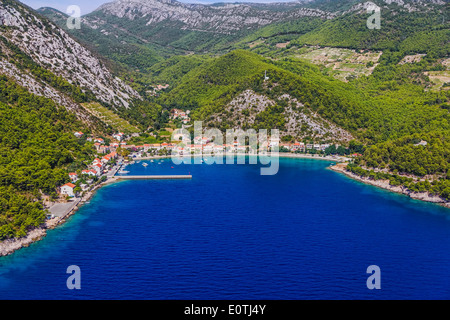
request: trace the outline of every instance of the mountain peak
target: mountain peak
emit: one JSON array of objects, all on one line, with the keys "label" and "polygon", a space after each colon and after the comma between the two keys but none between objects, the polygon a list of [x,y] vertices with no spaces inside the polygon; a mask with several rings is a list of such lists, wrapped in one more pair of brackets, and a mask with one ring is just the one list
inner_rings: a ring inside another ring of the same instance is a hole
[{"label": "mountain peak", "polygon": [[92,18],[90,23],[98,27],[113,19],[127,19],[140,24],[135,26],[140,30],[144,26],[152,26],[164,24],[177,30],[190,30],[229,34],[248,29],[253,29],[276,22],[308,17],[331,18],[333,14],[318,9],[301,7],[298,3],[276,4],[272,5],[243,3],[217,4],[206,5],[202,4],[187,4],[172,0],[118,0],[103,5],[91,14],[87,15],[87,19]]}]

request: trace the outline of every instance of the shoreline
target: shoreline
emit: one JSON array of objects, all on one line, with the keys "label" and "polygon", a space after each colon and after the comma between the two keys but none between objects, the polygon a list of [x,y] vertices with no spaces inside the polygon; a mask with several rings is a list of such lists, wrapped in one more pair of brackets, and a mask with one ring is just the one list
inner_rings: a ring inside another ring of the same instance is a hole
[{"label": "shoreline", "polygon": [[113,177],[97,185],[91,190],[88,191],[85,196],[81,198],[79,202],[72,208],[62,217],[57,217],[50,219],[46,220],[41,226],[30,231],[25,237],[19,238],[8,239],[0,242],[0,257],[7,256],[22,248],[25,248],[42,239],[47,235],[47,231],[51,230],[64,223],[73,215],[87,202],[91,199],[97,190],[106,185],[119,181],[120,180]]},{"label": "shoreline", "polygon": [[285,158],[294,158],[307,159],[322,160],[340,162],[346,161],[347,163],[350,159],[344,156],[319,156],[307,154],[291,154],[287,153],[287,154],[280,153],[278,157]]},{"label": "shoreline", "polygon": [[431,203],[434,203],[446,208],[450,209],[450,202],[438,196],[429,194],[428,192],[413,192],[409,190],[403,186],[394,186],[390,185],[389,180],[373,180],[369,178],[363,178],[345,169],[348,163],[341,163],[328,167],[329,169],[339,173],[341,173],[352,179],[356,180],[360,182],[381,188],[386,190],[392,192],[405,195],[413,199]]},{"label": "shoreline", "polygon": [[[306,154],[282,153],[278,153],[277,157],[282,158],[295,158],[321,160],[341,162],[350,160],[350,158],[343,156],[326,156]],[[172,157],[171,155],[168,155],[164,156],[152,156],[137,158],[133,158],[133,161],[147,160],[158,159],[167,159]],[[194,155],[189,155],[193,158],[194,157],[199,157],[204,156],[200,154],[196,154]],[[257,154],[253,155],[245,154],[245,156],[258,156]],[[223,154],[224,158],[227,154]],[[241,154],[234,154],[237,155],[243,155]],[[270,152],[268,155],[270,156]]]},{"label": "shoreline", "polygon": [[[24,237],[20,238],[8,239],[0,242],[0,257],[9,255],[22,248],[28,247],[33,243],[43,239],[46,235],[48,230],[51,230],[62,224],[73,215],[87,202],[92,198],[97,190],[104,186],[121,181],[121,180],[114,176],[109,178],[105,181],[95,186],[85,194],[85,196],[80,199],[79,203],[75,206],[61,218],[55,218],[46,220],[43,226],[33,229]],[[348,158],[339,156],[334,157],[332,156],[322,156],[306,154],[288,154],[279,153],[277,157],[284,158],[311,159],[316,160],[322,160],[340,162],[349,160]],[[165,156],[152,156],[134,159],[134,161],[157,159],[164,159],[171,158],[170,154]],[[191,155],[194,156],[203,156],[201,155]]]}]

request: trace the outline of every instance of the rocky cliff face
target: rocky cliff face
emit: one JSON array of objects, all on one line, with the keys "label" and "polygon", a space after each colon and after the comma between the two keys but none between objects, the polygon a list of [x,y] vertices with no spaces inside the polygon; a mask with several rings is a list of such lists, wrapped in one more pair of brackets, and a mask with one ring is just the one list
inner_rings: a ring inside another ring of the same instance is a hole
[{"label": "rocky cliff face", "polygon": [[[88,90],[93,93],[98,100],[109,104],[116,108],[129,107],[131,100],[140,96],[134,90],[112,74],[93,54],[73,39],[64,31],[56,26],[27,7],[15,1],[0,1],[0,72],[7,75],[32,92],[52,99],[56,102],[63,105],[72,110],[77,109],[76,103],[60,92],[60,90],[50,83],[45,81],[45,77],[40,76],[30,70],[29,66],[35,64],[65,80],[69,83],[84,90]],[[18,65],[17,52],[23,57],[22,65]]]},{"label": "rocky cliff face", "polygon": [[175,0],[116,0],[116,1],[104,4],[93,13],[85,17],[88,24],[95,28],[99,28],[107,23],[108,17],[138,21],[150,27],[164,22],[169,23],[178,23],[181,30],[205,31],[219,33],[231,34],[240,30],[253,29],[277,22],[298,19],[304,17],[318,17],[326,19],[330,19],[345,13],[359,11],[375,4],[386,9],[393,9],[392,4],[398,9],[406,10],[410,12],[424,10],[435,5],[446,5],[443,0],[384,0],[362,1],[354,5],[348,10],[341,9],[347,5],[351,5],[354,1],[324,1],[304,0],[288,3],[258,4],[253,3],[217,4],[209,5],[181,3]]},{"label": "rocky cliff face", "polygon": [[114,2],[103,5],[93,13],[85,18],[91,26],[100,28],[105,23],[105,17],[110,17],[123,18],[134,21],[137,20],[145,20],[144,24],[150,27],[163,22],[174,23],[179,23],[182,30],[204,31],[229,34],[239,30],[261,27],[275,22],[304,17],[315,17],[332,18],[334,14],[317,9],[300,7],[298,2],[294,5],[275,5],[271,6],[263,5],[259,6],[254,4],[229,4],[211,5],[187,4],[172,0],[119,0]]},{"label": "rocky cliff face", "polygon": [[280,130],[281,136],[290,135],[301,141],[308,137],[323,141],[335,143],[347,143],[354,138],[352,134],[341,128],[305,107],[296,99],[287,94],[280,95],[277,100],[273,100],[264,95],[258,94],[251,90],[245,90],[225,106],[222,111],[211,116],[208,121],[205,121],[205,126],[214,127],[220,127],[225,124],[228,128],[240,129],[245,126],[250,127],[257,123],[257,116],[266,110],[269,106],[274,106],[278,103],[283,100],[288,103],[282,115],[286,122],[283,129]]},{"label": "rocky cliff face", "polygon": [[343,13],[348,13],[355,12],[362,13],[367,12],[367,8],[373,8],[374,4],[378,6],[382,10],[391,10],[393,9],[397,11],[401,10],[409,12],[422,11],[426,11],[436,6],[440,7],[445,5],[445,2],[441,0],[375,0],[371,1],[363,1],[353,6],[348,10]]}]

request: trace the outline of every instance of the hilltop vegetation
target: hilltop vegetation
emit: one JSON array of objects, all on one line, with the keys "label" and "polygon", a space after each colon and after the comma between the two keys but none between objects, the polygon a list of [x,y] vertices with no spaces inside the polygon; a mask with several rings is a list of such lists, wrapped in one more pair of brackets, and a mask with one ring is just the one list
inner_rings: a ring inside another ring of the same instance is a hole
[{"label": "hilltop vegetation", "polygon": [[[317,67],[297,59],[285,59],[275,62],[262,58],[256,54],[241,50],[237,50],[221,57],[209,60],[186,74],[176,88],[161,97],[159,101],[162,105],[170,108],[175,106],[194,110],[194,117],[205,119],[220,108],[245,89],[250,89],[274,99],[286,93],[297,99],[310,109],[355,134],[367,142],[376,142],[417,132],[427,132],[438,129],[449,130],[449,118],[448,111],[440,106],[448,99],[448,93],[425,92],[421,86],[402,76],[402,73],[410,74],[415,67],[409,65],[393,66],[387,53],[379,68],[373,76],[346,83],[324,76]],[[269,79],[264,81],[265,70]],[[423,65],[431,63],[424,59]]]},{"label": "hilltop vegetation", "polygon": [[[371,168],[387,169],[392,172],[410,174],[421,177],[428,175],[437,175],[448,178],[450,174],[450,137],[447,130],[440,132],[435,132],[424,134],[415,134],[377,144],[370,147],[366,150],[363,158],[360,159],[359,163]],[[420,141],[425,141],[427,145],[420,145]]]},{"label": "hilltop vegetation", "polygon": [[[350,13],[325,22],[313,30],[297,38],[293,43],[295,45],[317,45],[358,49],[393,50],[409,50],[414,51],[418,49],[417,44],[417,40],[428,39],[432,39],[431,35],[436,36],[432,41],[436,42],[432,49],[441,50],[440,46],[446,44],[444,37],[445,33],[440,29],[446,27],[442,24],[442,13],[437,11],[425,12],[399,12],[395,10],[384,10],[382,14],[381,29],[369,29],[367,26],[367,19],[372,15],[367,13],[355,14]],[[425,51],[424,46],[419,49]]]},{"label": "hilltop vegetation", "polygon": [[218,58],[209,60],[187,73],[182,79],[177,87],[173,89],[170,93],[161,98],[161,103],[170,106],[178,106],[189,109],[198,109],[199,107],[220,106],[231,99],[234,95],[250,85],[252,77],[262,72],[266,69],[275,68],[256,55],[246,51],[240,50],[228,54]]}]

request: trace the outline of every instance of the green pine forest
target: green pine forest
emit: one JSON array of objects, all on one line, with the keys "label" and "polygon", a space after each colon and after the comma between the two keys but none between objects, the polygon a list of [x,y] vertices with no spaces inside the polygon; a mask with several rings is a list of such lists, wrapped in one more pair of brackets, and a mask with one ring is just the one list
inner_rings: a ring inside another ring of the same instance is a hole
[{"label": "green pine forest", "polygon": [[56,197],[56,187],[70,181],[67,168],[71,165],[85,166],[84,161],[90,160],[94,154],[93,145],[75,138],[73,132],[81,130],[88,132],[86,126],[77,120],[75,116],[56,104],[51,100],[33,95],[4,76],[0,76],[0,198],[0,239],[25,236],[28,231],[42,224],[46,218],[41,201],[43,196]]}]

